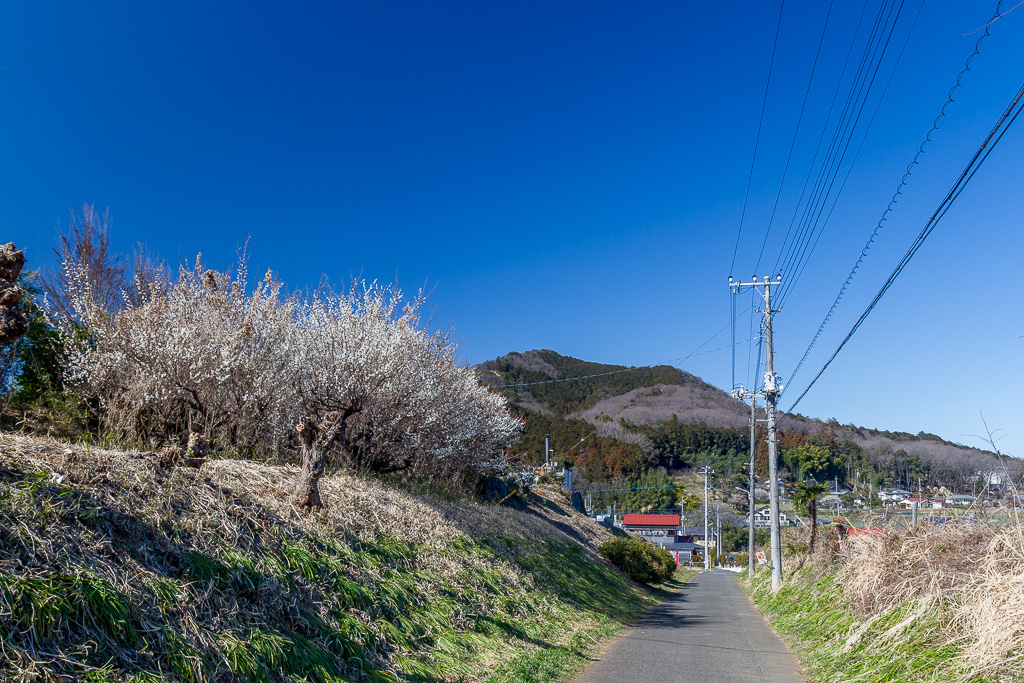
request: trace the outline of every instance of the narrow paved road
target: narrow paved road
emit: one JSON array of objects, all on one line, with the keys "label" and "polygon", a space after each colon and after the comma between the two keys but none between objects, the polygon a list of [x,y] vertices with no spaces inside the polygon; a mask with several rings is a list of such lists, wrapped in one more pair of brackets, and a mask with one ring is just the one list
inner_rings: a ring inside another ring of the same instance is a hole
[{"label": "narrow paved road", "polygon": [[684,588],[640,619],[637,624],[612,644],[575,679],[574,683],[751,683],[801,683],[805,681],[792,655],[754,608],[730,572],[713,571],[698,574]]}]

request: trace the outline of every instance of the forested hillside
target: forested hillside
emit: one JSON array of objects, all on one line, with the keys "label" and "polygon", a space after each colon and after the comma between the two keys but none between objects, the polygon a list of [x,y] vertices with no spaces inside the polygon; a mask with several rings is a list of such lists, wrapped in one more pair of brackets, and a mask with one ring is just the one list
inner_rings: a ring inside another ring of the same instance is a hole
[{"label": "forested hillside", "polygon": [[[605,398],[624,394],[637,387],[649,387],[661,384],[682,385],[690,381],[702,382],[698,379],[671,366],[640,367],[636,368],[587,362],[547,350],[537,350],[524,353],[511,353],[478,366],[484,382],[491,386],[508,387],[506,391],[516,402],[525,405],[536,405],[561,416],[588,408]],[[553,381],[567,378],[582,378],[569,381]]]},{"label": "forested hillside", "polygon": [[[651,470],[674,473],[709,463],[725,477],[741,472],[749,457],[749,407],[701,379],[671,366],[640,368],[590,363],[546,350],[510,354],[477,366],[485,383],[500,388],[526,422],[521,440],[513,447],[521,458],[534,462],[542,459],[544,434],[551,434],[555,452],[574,464],[586,481],[608,481],[618,477],[636,478]],[[974,486],[977,475],[1007,470],[1015,476],[1022,470],[1017,459],[1001,460],[992,452],[952,443],[930,434],[882,431],[784,413],[780,418],[779,448],[785,478],[839,478],[852,487],[911,486],[923,485],[965,489]],[[763,475],[768,464],[763,429],[758,427],[758,473]]]}]

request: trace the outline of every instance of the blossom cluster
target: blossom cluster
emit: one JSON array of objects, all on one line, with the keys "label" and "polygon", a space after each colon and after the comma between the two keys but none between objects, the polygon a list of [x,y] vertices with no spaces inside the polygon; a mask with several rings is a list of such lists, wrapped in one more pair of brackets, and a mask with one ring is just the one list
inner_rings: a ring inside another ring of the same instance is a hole
[{"label": "blossom cluster", "polygon": [[473,370],[457,362],[456,349],[447,332],[429,330],[419,317],[423,296],[407,301],[397,288],[356,281],[345,293],[323,289],[303,295],[288,295],[270,273],[250,288],[244,258],[232,272],[206,270],[200,258],[181,267],[174,282],[157,279],[135,284],[136,293],[115,310],[96,304],[89,272],[68,259],[63,265],[65,311],[51,311],[64,340],[66,381],[97,400],[108,429],[134,438],[162,441],[197,432],[219,446],[254,453],[294,449],[296,423],[323,424],[341,414],[345,422],[334,425],[328,451],[355,466],[381,472],[401,472],[421,478],[459,479],[466,472],[484,473],[501,469],[501,449],[520,425],[509,413],[504,398],[480,385]]}]

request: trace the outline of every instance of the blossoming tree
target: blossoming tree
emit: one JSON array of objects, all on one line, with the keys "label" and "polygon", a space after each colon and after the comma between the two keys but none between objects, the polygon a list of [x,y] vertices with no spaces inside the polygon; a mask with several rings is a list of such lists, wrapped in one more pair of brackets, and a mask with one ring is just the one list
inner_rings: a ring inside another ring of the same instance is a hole
[{"label": "blossoming tree", "polygon": [[200,258],[179,270],[178,277],[135,277],[131,294],[126,291],[117,307],[96,296],[95,273],[106,272],[96,259],[77,258],[72,249],[62,263],[59,304],[49,314],[63,334],[65,381],[98,401],[107,429],[139,439],[182,441],[195,432],[219,446],[250,453],[299,448],[302,466],[295,496],[297,506],[306,510],[321,507],[318,481],[331,459],[374,472],[461,483],[505,468],[500,451],[521,424],[509,414],[504,398],[480,385],[473,370],[458,363],[448,332],[429,330],[418,318],[423,296],[406,303],[398,289],[356,282],[343,294],[324,289],[302,297],[282,295],[282,285],[270,274],[249,288],[244,254],[235,272],[206,270]]}]

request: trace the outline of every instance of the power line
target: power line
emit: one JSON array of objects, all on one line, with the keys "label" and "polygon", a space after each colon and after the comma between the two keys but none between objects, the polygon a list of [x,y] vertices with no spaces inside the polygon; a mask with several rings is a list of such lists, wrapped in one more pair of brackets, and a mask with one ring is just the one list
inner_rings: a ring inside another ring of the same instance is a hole
[{"label": "power line", "polygon": [[[834,155],[843,130],[848,124],[847,116],[859,84],[872,47],[878,34],[885,7],[884,2],[879,8],[872,27],[865,43],[864,50],[850,84],[850,88],[836,122],[831,138],[812,186],[811,193],[801,211],[799,202],[794,213],[794,221],[799,215],[799,229],[794,240],[790,244],[785,254],[778,272],[789,271],[789,263],[799,251],[810,225],[809,217],[820,200],[821,193],[834,160]],[[847,67],[859,34],[859,24],[839,81],[819,140],[811,170],[812,172],[828,128],[829,122],[844,81]]]},{"label": "power line", "polygon": [[780,298],[780,307],[784,306],[799,280],[806,269],[812,255],[833,213],[860,154],[894,77],[924,6],[924,0],[922,0],[900,52],[895,61],[891,72],[866,128],[837,193],[832,202],[831,206],[811,247],[795,275],[791,277]]},{"label": "power line", "polygon": [[1024,84],[1020,89],[1005,110],[952,187],[925,225],[921,232],[868,306],[855,323],[844,339],[808,386],[786,412],[792,412],[821,376],[851,338],[923,244],[939,222],[966,187],[1021,112],[1020,102],[1024,94]]},{"label": "power line", "polygon": [[[850,83],[850,87],[813,185],[811,193],[801,213],[798,205],[794,218],[800,214],[799,228],[797,235],[786,252],[778,272],[794,272],[813,236],[821,209],[825,204],[840,170],[862,110],[874,81],[873,77],[868,82],[868,76],[882,43],[882,39],[895,5],[893,0],[886,15],[887,2],[880,5],[858,65]],[[885,43],[886,48],[895,26],[894,22]],[[883,47],[875,72],[880,65],[885,51]],[[829,113],[835,108],[835,97]]]},{"label": "power line", "polygon": [[[748,385],[751,377],[751,360],[752,346],[748,346],[747,370],[746,375],[748,379]],[[751,295],[751,309],[752,313],[756,310],[756,293],[752,288]],[[752,314],[748,326],[749,334],[753,337],[753,326],[754,316]]]},{"label": "power line", "polygon": [[[798,208],[803,203],[815,164],[818,158],[828,127],[828,122],[832,116],[850,60],[853,54],[868,5],[868,0],[865,0],[860,16],[843,65],[829,109],[826,115],[812,161],[801,190],[797,203]],[[787,252],[786,246],[790,241],[799,211],[795,210],[782,245],[779,256],[772,271],[777,272],[781,263],[783,254]]]},{"label": "power line", "polygon": [[810,92],[814,76],[816,71],[833,6],[835,0],[831,0],[824,24],[808,81],[796,126],[788,153],[786,162],[775,201],[755,267],[753,272],[758,272],[760,262],[769,237],[789,168]]},{"label": "power line", "polygon": [[[883,43],[882,38],[896,3],[891,6],[885,19],[876,21],[876,29],[881,28],[881,32],[874,31],[867,47],[834,137],[827,160],[823,165],[817,197],[805,212],[805,230],[799,247],[792,252],[793,258],[782,270],[789,273],[797,273],[809,255],[808,249],[817,230],[819,237],[824,228],[824,224],[819,228],[821,215],[832,192],[879,71],[905,3],[901,2]],[[790,290],[796,278],[790,277],[784,290]],[[785,293],[780,291],[780,301]],[[877,33],[877,43],[874,37]],[[846,118],[845,124],[841,118]]]},{"label": "power line", "polygon": [[980,54],[980,47],[985,38],[990,34],[988,27],[1001,16],[1000,12],[1001,0],[997,4],[993,18],[984,28],[984,33],[977,41],[963,68],[957,75],[955,83],[949,90],[946,99],[906,170],[889,202],[870,236],[814,336],[789,379],[791,383],[798,373],[829,322],[839,303],[859,269],[872,245],[878,236],[889,213],[891,213],[909,180],[913,167],[919,164],[919,160],[929,142],[933,133],[937,130],[939,122],[946,114],[946,109],[953,101],[954,93],[961,87],[963,78],[970,69],[971,63],[976,55]]},{"label": "power line", "polygon": [[730,268],[730,274],[734,268],[746,211],[759,142],[762,129],[768,94],[770,87],[771,79],[781,26],[785,0],[781,1],[779,15],[767,79],[752,158],[744,199],[738,231]]},{"label": "power line", "polygon": [[730,317],[732,321],[731,326],[731,342],[732,348],[731,352],[732,388],[736,388],[736,383],[735,379],[736,375],[736,329],[735,322],[737,317],[736,312],[736,304],[735,297],[730,294]]}]

